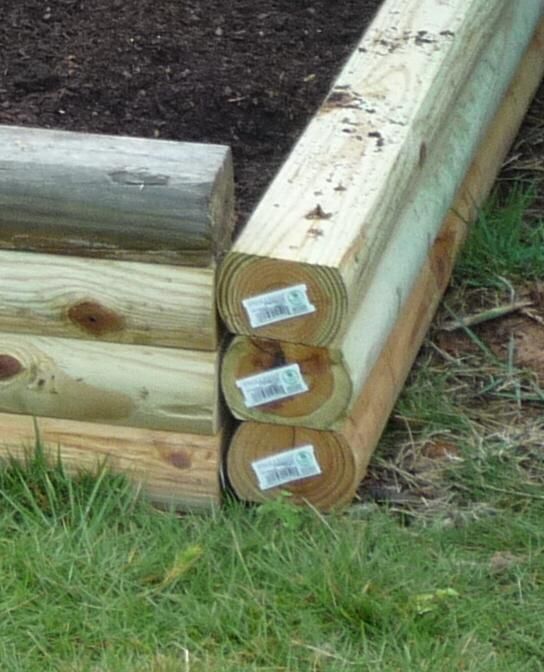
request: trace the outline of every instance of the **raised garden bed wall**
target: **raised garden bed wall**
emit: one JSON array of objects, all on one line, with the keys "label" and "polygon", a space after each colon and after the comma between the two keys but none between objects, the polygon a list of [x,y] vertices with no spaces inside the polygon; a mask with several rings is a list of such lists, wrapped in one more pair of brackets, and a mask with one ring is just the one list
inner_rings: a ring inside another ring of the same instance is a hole
[{"label": "raised garden bed wall", "polygon": [[[544,73],[544,23],[541,23],[497,113],[485,136],[448,214],[405,303],[370,373],[347,414],[333,431],[321,431],[300,426],[244,422],[237,429],[226,456],[225,471],[231,487],[240,498],[249,501],[261,501],[277,496],[280,489],[292,493],[293,501],[309,503],[323,510],[339,508],[351,502],[362,479],[393,406],[408,374],[450,277],[456,256],[463,242],[469,227],[488,194],[520,126],[528,106]],[[329,353],[329,361],[338,356],[337,366],[343,365],[339,354]],[[306,459],[300,460],[301,449]]]},{"label": "raised garden bed wall", "polygon": [[226,420],[219,389],[220,327],[216,316],[215,287],[217,260],[230,242],[233,220],[233,178],[230,152],[227,147],[84,134],[15,127],[0,127],[3,149],[0,166],[0,457],[21,457],[23,448],[39,443],[50,459],[56,452],[73,471],[103,462],[130,475],[154,501],[182,508],[208,507],[218,502],[220,460]]},{"label": "raised garden bed wall", "polygon": [[[60,455],[67,466],[77,471],[107,459],[108,465],[131,475],[151,498],[177,507],[208,506],[218,501],[218,452],[228,433],[225,428],[214,435],[193,433],[221,426],[211,411],[217,389],[211,373],[220,338],[214,307],[215,268],[209,262],[223,249],[222,239],[207,236],[223,213],[229,230],[229,164],[225,153],[221,182],[213,181],[213,168],[193,184],[193,207],[166,209],[167,233],[146,216],[151,199],[167,191],[166,178],[187,165],[159,166],[153,162],[162,152],[147,149],[121,161],[123,150],[99,167],[89,160],[89,151],[66,153],[54,180],[63,192],[43,193],[52,184],[52,157],[60,153],[44,140],[60,136],[43,132],[46,161],[19,161],[18,170],[32,178],[34,200],[29,199],[25,180],[11,184],[4,196],[11,214],[15,190],[24,195],[30,214],[15,197],[16,217],[5,221],[0,249],[0,334],[4,341],[4,381],[0,380],[6,409],[20,411],[0,416],[4,454],[23,456],[22,444],[31,449],[38,437],[51,460]],[[198,2],[166,3],[142,0],[135,4],[102,0],[69,3],[7,0],[0,9],[2,40],[2,99],[0,121],[27,136],[33,127],[231,145],[235,156],[238,221],[242,223],[325,92],[340,63],[371,17],[380,0],[322,0],[263,3],[216,0],[212,20],[207,7]],[[111,219],[112,189],[129,196]],[[197,178],[203,162],[194,155],[193,173]],[[33,417],[39,412],[72,417]],[[122,235],[124,228],[114,225],[122,220],[132,235]],[[80,163],[92,163],[84,177]],[[139,203],[136,219],[129,205]],[[150,142],[138,140],[129,151]],[[149,428],[175,426],[173,431]]]},{"label": "raised garden bed wall", "polygon": [[[420,249],[419,259],[437,234],[442,221],[543,13],[542,0],[514,3],[509,0],[456,0],[446,3],[435,0],[388,0],[383,6],[260,203],[223,264],[218,296],[220,311],[233,332],[317,346],[330,346],[340,343],[374,277],[385,247],[400,230],[413,232],[409,245]],[[290,289],[304,294],[293,308],[279,291]],[[467,82],[477,89],[477,100],[470,99]],[[453,141],[449,133],[453,116],[458,131]],[[394,286],[403,286],[403,277],[390,279]]]},{"label": "raised garden bed wall", "polygon": [[[516,10],[514,23],[504,21],[496,31],[450,110],[448,123],[423,165],[417,169],[417,183],[408,202],[399,212],[399,218],[389,240],[380,254],[370,283],[350,320],[347,330],[337,344],[327,348],[296,344],[283,340],[242,337],[235,338],[226,355],[223,366],[223,388],[231,410],[239,418],[274,423],[298,425],[324,430],[340,428],[368,378],[428,256],[429,242],[435,239],[436,223],[452,204],[452,173],[463,168],[472,140],[489,127],[487,120],[513,94],[504,91],[511,79],[504,80],[512,66],[523,76],[532,76],[538,71],[533,62],[541,38],[538,33],[524,59],[523,54],[516,61],[504,48],[509,32],[525,37],[529,24],[528,19]],[[250,376],[272,377],[274,369],[279,366],[298,365],[305,389],[304,393],[255,405],[247,403],[240,381]],[[276,328],[288,323],[278,321]],[[289,321],[295,323],[299,318],[294,317]]]}]

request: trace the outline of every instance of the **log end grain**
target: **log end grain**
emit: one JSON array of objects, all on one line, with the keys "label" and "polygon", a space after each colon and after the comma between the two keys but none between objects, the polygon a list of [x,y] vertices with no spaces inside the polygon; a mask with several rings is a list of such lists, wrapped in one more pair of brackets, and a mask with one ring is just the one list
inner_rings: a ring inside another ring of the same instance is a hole
[{"label": "log end grain", "polygon": [[[245,420],[328,429],[339,423],[347,411],[352,395],[352,387],[349,375],[339,354],[326,349],[267,339],[242,337],[234,338],[225,354],[222,366],[222,386],[226,401],[235,417]],[[248,408],[237,381],[252,376],[269,372],[293,364],[297,364],[308,391],[279,400]]]},{"label": "log end grain", "polygon": [[[247,422],[240,425],[235,434],[228,449],[226,459],[226,469],[229,482],[235,494],[242,500],[252,502],[261,502],[278,497],[283,492],[291,493],[293,503],[310,504],[321,510],[326,511],[341,508],[349,504],[355,495],[361,475],[357,469],[352,450],[342,436],[333,432],[322,432],[303,428],[281,427],[274,425]],[[316,460],[323,473],[265,490],[261,490],[252,465],[255,461],[306,445],[313,445]]]},{"label": "log end grain", "polygon": [[[342,327],[348,308],[348,300],[343,281],[338,271],[332,268],[238,253],[234,251],[227,255],[219,271],[218,294],[218,307],[223,319],[231,331],[235,333],[250,335],[318,346],[325,346],[333,341]],[[286,319],[255,328],[251,326],[247,312],[243,304],[243,300],[300,285],[306,286],[308,300],[316,308],[312,313]]]}]

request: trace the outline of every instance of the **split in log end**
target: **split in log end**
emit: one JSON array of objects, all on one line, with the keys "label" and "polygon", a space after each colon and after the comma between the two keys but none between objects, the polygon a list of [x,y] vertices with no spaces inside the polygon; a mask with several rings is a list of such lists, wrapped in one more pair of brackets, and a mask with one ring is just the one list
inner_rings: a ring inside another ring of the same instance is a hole
[{"label": "split in log end", "polygon": [[[238,419],[287,425],[300,425],[311,428],[331,429],[340,424],[348,411],[352,396],[352,385],[348,371],[345,367],[340,353],[327,349],[273,340],[240,336],[232,341],[223,359],[222,372],[222,385],[225,398],[232,412]],[[288,373],[294,366],[299,388],[296,394],[281,394],[282,389],[287,392],[294,387],[280,378],[284,372]],[[248,386],[243,382],[254,376],[261,376]]]}]

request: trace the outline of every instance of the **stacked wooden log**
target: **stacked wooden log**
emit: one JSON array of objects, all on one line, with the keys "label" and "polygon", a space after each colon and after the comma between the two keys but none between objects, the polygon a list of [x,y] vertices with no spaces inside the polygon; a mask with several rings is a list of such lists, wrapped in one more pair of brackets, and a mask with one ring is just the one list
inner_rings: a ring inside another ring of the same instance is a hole
[{"label": "stacked wooden log", "polygon": [[119,137],[102,136],[4,126],[0,131],[0,456],[20,456],[39,440],[48,455],[60,455],[67,466],[75,470],[104,461],[132,476],[154,501],[183,508],[207,507],[219,501],[219,468],[225,421],[220,402],[219,363],[221,334],[215,306],[216,260],[228,247],[233,221],[233,178],[230,151],[227,147]]},{"label": "stacked wooden log", "polygon": [[513,3],[509,0],[387,0],[222,265],[218,294],[220,311],[227,325],[236,335],[224,357],[222,383],[227,403],[241,423],[227,452],[226,471],[233,490],[243,499],[259,502],[284,490],[325,510],[351,501],[448,282],[456,256],[468,227],[489,191],[544,71],[544,1]]}]

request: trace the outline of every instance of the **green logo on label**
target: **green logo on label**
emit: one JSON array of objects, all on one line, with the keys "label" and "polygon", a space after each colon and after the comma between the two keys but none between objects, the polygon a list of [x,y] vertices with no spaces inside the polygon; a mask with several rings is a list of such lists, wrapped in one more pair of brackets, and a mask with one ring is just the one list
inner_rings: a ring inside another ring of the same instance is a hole
[{"label": "green logo on label", "polygon": [[298,373],[294,370],[288,370],[282,372],[281,377],[282,375],[282,382],[286,385],[296,385],[298,382]]},{"label": "green logo on label", "polygon": [[304,305],[305,301],[305,297],[303,292],[299,290],[293,290],[287,293],[287,300],[292,306],[299,307]]},{"label": "green logo on label", "polygon": [[296,462],[300,464],[302,466],[308,466],[311,462],[311,457],[308,453],[304,452],[296,454]]}]

